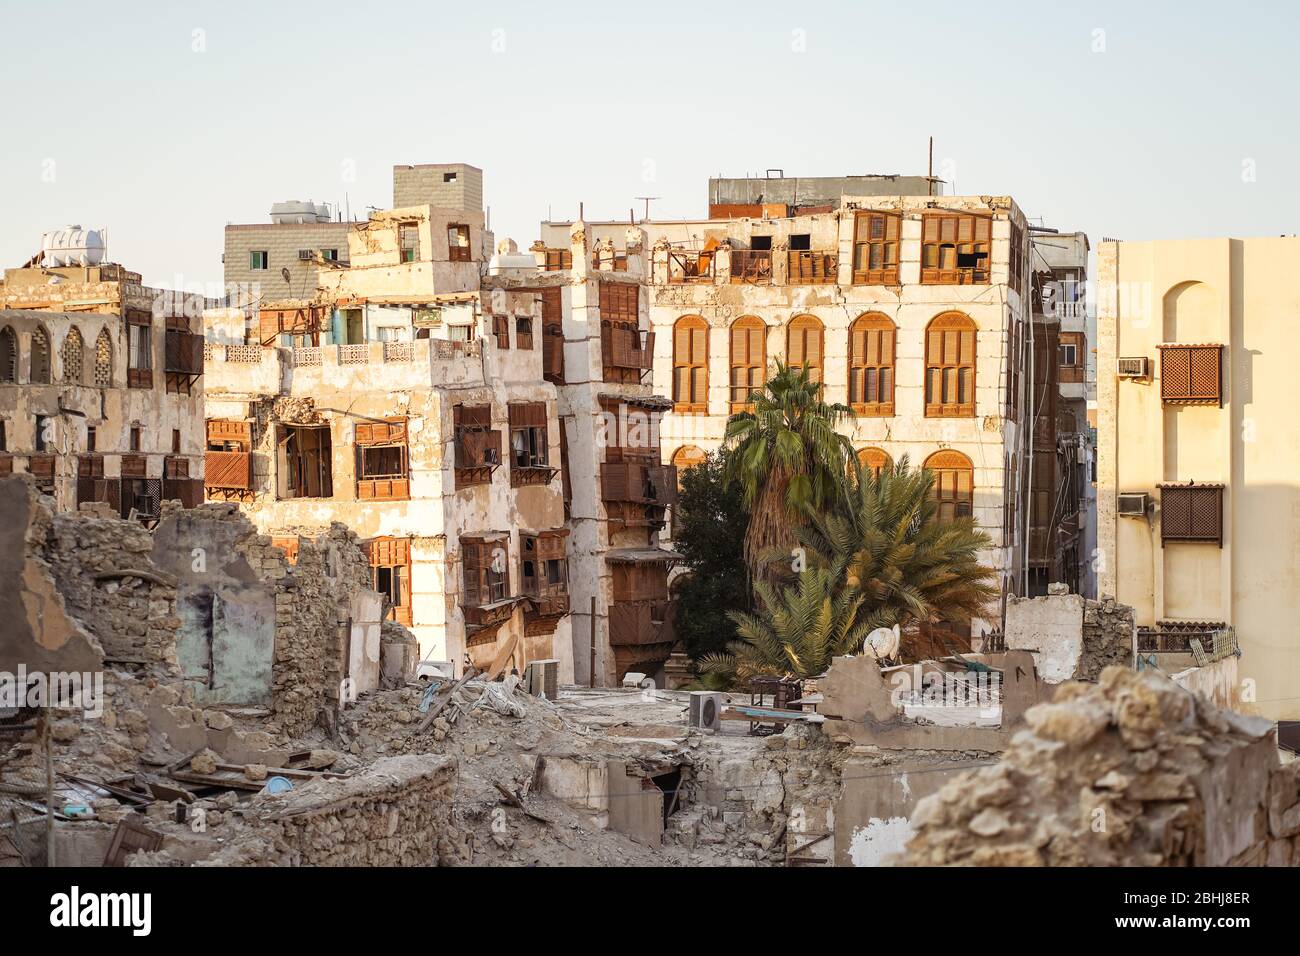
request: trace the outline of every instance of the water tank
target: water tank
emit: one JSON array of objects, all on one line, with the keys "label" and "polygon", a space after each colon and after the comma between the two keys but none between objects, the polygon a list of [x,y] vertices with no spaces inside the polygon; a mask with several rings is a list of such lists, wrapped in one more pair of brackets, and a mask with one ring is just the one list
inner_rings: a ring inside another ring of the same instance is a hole
[{"label": "water tank", "polygon": [[330,212],[328,206],[307,201],[290,200],[273,204],[271,208],[271,221],[276,224],[296,224],[322,222],[330,222]]},{"label": "water tank", "polygon": [[43,234],[41,249],[41,265],[46,268],[69,266],[94,266],[104,262],[106,255],[106,242],[102,230],[83,229],[80,225],[69,225],[64,228]]}]

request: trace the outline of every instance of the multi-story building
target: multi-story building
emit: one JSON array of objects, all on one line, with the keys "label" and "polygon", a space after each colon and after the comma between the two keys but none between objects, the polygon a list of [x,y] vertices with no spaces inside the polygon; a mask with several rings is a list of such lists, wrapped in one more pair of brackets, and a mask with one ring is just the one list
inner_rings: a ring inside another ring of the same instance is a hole
[{"label": "multi-story building", "polygon": [[1186,651],[1194,637],[1209,654],[1217,631],[1221,650],[1230,628],[1242,652],[1239,667],[1242,699],[1279,721],[1300,719],[1300,586],[1296,542],[1300,540],[1300,451],[1290,419],[1296,350],[1291,321],[1300,298],[1299,238],[1282,237],[1139,242],[1104,241],[1099,245],[1097,295],[1099,592],[1135,607],[1140,652]]},{"label": "multi-story building", "polygon": [[224,234],[223,268],[226,287],[242,301],[251,302],[264,298],[271,301],[311,298],[319,284],[321,272],[346,266],[348,262],[348,234],[359,224],[337,220],[328,205],[291,200],[272,204],[269,223],[227,224]]},{"label": "multi-story building", "polygon": [[175,499],[190,507],[202,500],[203,448],[202,338],[195,333],[204,307],[214,301],[144,286],[140,275],[105,261],[97,232],[72,228],[46,235],[62,248],[48,248],[20,268],[6,269],[0,288],[0,475],[26,471],[61,510],[72,510],[84,502],[106,502],[123,515],[149,521],[159,517],[162,500]]},{"label": "multi-story building", "polygon": [[259,310],[225,309],[208,312],[207,497],[238,500],[260,529],[292,547],[297,534],[311,535],[339,520],[364,539],[376,587],[391,603],[390,615],[414,630],[426,658],[493,669],[555,658],[563,681],[573,680],[573,641],[570,634],[565,511],[559,465],[562,455],[555,386],[544,380],[540,296],[508,281],[520,263],[535,273],[531,257],[487,259],[483,211],[420,205],[383,211],[348,229],[348,266],[320,273],[318,288],[307,299],[264,302]]},{"label": "multi-story building", "polygon": [[1032,454],[1019,480],[1027,504],[1029,535],[1021,592],[1031,596],[1045,595],[1050,583],[1065,583],[1075,592],[1095,597],[1095,577],[1092,569],[1095,547],[1095,492],[1091,473],[1094,443],[1089,417],[1092,384],[1086,291],[1089,244],[1086,235],[1030,227],[1033,280],[1033,323],[1029,331],[1033,389],[1026,397],[1026,416],[1032,420]]},{"label": "multi-story building", "polygon": [[470,210],[483,210],[483,171],[469,164],[443,164],[398,165],[393,167],[394,197],[393,202],[395,207],[430,205],[445,209]]},{"label": "multi-story building", "polygon": [[[784,207],[740,218],[640,223],[653,239],[647,276],[655,390],[672,403],[660,426],[663,461],[686,468],[722,443],[729,415],[746,408],[751,390],[761,387],[778,360],[809,368],[812,378],[825,384],[825,399],[853,406],[857,419],[847,426],[861,460],[873,467],[904,456],[935,471],[943,515],[973,515],[993,541],[983,560],[1000,573],[1004,594],[1022,593],[1022,561],[1015,476],[1024,472],[1023,377],[1030,278],[1026,221],[1009,197],[931,197],[931,180],[913,176],[914,195],[840,195],[835,185],[819,191],[803,179],[799,194],[830,202],[833,208],[786,217]],[[630,269],[634,256],[623,244],[628,223],[586,223],[591,268]],[[562,242],[568,224],[546,223],[535,254],[551,268],[581,265]],[[936,638],[966,641],[1001,627],[1000,608],[991,608],[987,619],[932,628]],[[713,184],[710,197],[734,202],[739,195]]]}]

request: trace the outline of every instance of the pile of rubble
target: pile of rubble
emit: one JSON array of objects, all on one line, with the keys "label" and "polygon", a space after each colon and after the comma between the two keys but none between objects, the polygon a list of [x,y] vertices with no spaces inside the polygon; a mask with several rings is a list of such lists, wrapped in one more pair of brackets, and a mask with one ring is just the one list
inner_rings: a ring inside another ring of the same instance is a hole
[{"label": "pile of rubble", "polygon": [[1072,683],[1061,686],[1052,702],[1035,706],[1025,714],[1029,729],[1016,735],[997,765],[960,776],[920,803],[911,821],[916,831],[902,861],[910,865],[1291,865],[1300,860],[1300,762],[1279,766],[1274,727],[1269,721],[1221,711],[1156,672],[1109,667],[1096,685]]}]

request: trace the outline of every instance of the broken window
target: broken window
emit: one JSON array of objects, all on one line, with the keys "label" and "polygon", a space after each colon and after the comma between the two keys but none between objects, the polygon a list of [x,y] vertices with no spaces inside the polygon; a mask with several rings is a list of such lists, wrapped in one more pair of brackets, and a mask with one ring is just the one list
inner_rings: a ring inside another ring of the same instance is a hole
[{"label": "broken window", "polygon": [[516,348],[530,350],[533,348],[533,328],[532,317],[528,316],[517,316],[515,320],[516,342]]},{"label": "broken window", "polygon": [[470,226],[463,224],[449,224],[447,228],[449,255],[449,260],[469,262],[472,258],[470,244]]},{"label": "broken window", "polygon": [[127,315],[128,355],[128,388],[152,388],[152,332],[149,313],[142,310],[129,310]]},{"label": "broken window", "polygon": [[329,425],[308,426],[280,425],[277,437],[277,497],[281,499],[304,498],[327,498],[332,496],[332,446]]},{"label": "broken window", "polygon": [[420,247],[419,226],[417,221],[399,223],[398,228],[400,258],[401,262],[414,262],[420,258],[419,251]]},{"label": "broken window", "polygon": [[811,243],[811,234],[794,234],[789,237],[789,250],[809,250],[812,248]]},{"label": "broken window", "polygon": [[371,568],[373,589],[388,599],[389,606],[387,618],[409,626],[412,622],[410,538],[381,537],[369,540],[365,545]]},{"label": "broken window", "polygon": [[121,502],[120,515],[125,518],[131,517],[131,512],[135,511],[135,517],[142,519],[155,519],[159,517],[162,497],[161,479],[151,478],[127,478],[124,473],[121,485]]},{"label": "broken window", "polygon": [[[567,561],[565,555],[565,539],[567,529],[530,534],[520,533],[520,547],[521,593],[539,602],[550,602],[567,597]],[[552,608],[543,608],[544,614]]]},{"label": "broken window", "polygon": [[974,215],[927,213],[923,216],[921,280],[922,284],[984,284],[990,281],[989,267],[992,217]]},{"label": "broken window", "polygon": [[462,557],[463,577],[463,597],[462,604],[468,607],[482,607],[506,599],[508,590],[508,538],[502,536],[493,538],[473,537],[460,537]]},{"label": "broken window", "polygon": [[54,442],[53,421],[52,416],[36,415],[34,421],[34,448],[38,452],[54,451]]},{"label": "broken window", "polygon": [[458,405],[453,408],[453,427],[455,443],[456,487],[490,483],[493,470],[501,464],[501,432],[491,429],[491,405]]},{"label": "broken window", "polygon": [[357,453],[357,495],[358,499],[397,500],[408,499],[410,495],[408,464],[406,418],[372,423],[360,423],[356,425],[355,441]]}]

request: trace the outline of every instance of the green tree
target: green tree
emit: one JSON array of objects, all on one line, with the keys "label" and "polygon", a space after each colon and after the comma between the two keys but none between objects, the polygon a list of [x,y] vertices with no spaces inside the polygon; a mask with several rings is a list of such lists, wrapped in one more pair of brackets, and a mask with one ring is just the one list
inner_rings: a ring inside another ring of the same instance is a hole
[{"label": "green tree", "polygon": [[732,415],[726,431],[728,477],[739,484],[749,519],[744,539],[744,559],[754,583],[764,574],[766,558],[774,550],[789,552],[796,542],[796,529],[809,515],[844,497],[847,474],[854,457],[850,442],[836,427],[854,415],[848,406],[823,402],[821,383],[811,382],[807,368],[796,369],[778,362],[776,374],[751,396],[753,411]]},{"label": "green tree", "polygon": [[878,477],[855,463],[847,495],[832,508],[809,514],[807,524],[797,530],[804,566],[791,586],[777,587],[763,581],[757,587],[761,607],[756,614],[731,613],[740,635],[725,654],[709,656],[701,665],[706,674],[733,673],[739,680],[759,674],[805,677],[822,673],[834,655],[857,654],[872,629],[899,625],[905,636],[900,658],[912,659],[911,640],[920,624],[980,615],[997,596],[993,571],[979,562],[977,553],[993,544],[969,516],[941,522],[932,492],[934,477],[927,469],[911,469],[905,456],[896,466],[883,469]]},{"label": "green tree", "polygon": [[681,472],[679,497],[673,513],[673,545],[684,557],[682,565],[687,571],[674,582],[674,594],[678,603],[677,632],[692,659],[723,650],[736,634],[735,626],[726,613],[749,608],[749,595],[745,572],[741,530],[747,519],[739,486],[726,481],[726,465],[722,454],[712,452],[699,464]]}]

